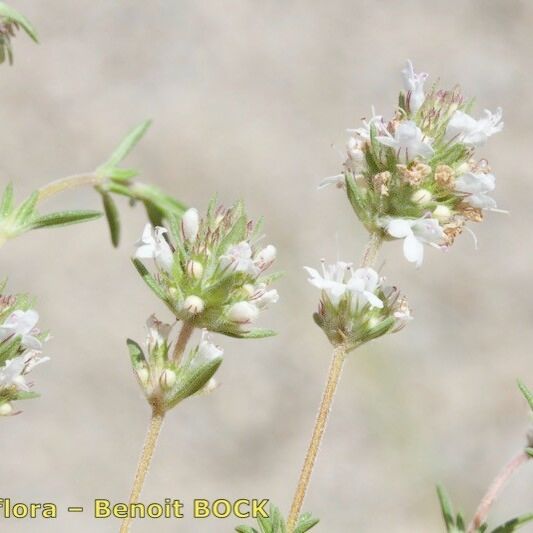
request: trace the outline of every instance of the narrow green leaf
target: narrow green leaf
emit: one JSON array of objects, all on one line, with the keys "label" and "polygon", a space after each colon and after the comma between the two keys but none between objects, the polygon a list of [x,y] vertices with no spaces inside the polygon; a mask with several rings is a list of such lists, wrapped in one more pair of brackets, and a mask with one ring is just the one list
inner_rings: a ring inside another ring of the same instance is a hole
[{"label": "narrow green leaf", "polygon": [[114,247],[118,247],[120,240],[121,227],[120,222],[120,217],[118,209],[111,195],[108,192],[102,191],[101,192],[103,203],[104,211],[107,221],[109,228],[111,241]]},{"label": "narrow green leaf", "polygon": [[13,194],[14,196],[13,188],[13,184],[9,183],[5,188],[4,192],[0,206],[0,218],[8,216],[11,212],[13,207]]},{"label": "narrow green leaf", "polygon": [[455,525],[454,517],[454,513],[451,502],[443,487],[437,485],[437,492],[444,521],[445,521],[446,528],[448,533],[452,532]]},{"label": "narrow green leaf", "polygon": [[523,384],[519,379],[517,382],[519,388],[524,396],[530,407],[533,412],[533,393],[527,388],[525,384]]},{"label": "narrow green leaf", "polygon": [[23,29],[32,40],[37,43],[38,41],[37,33],[35,29],[28,19],[20,13],[14,9],[0,1],[0,16],[7,18],[21,26]]},{"label": "narrow green leaf", "polygon": [[109,158],[107,162],[105,162],[99,170],[112,168],[117,166],[130,152],[141,139],[149,128],[151,124],[151,120],[146,120],[132,130],[130,132],[121,142]]},{"label": "narrow green leaf", "polygon": [[317,518],[310,517],[306,518],[302,517],[298,523],[297,527],[295,528],[294,533],[304,533],[308,531],[318,524],[320,520]]},{"label": "narrow green leaf", "polygon": [[150,273],[144,265],[139,259],[134,258],[132,261],[135,267],[145,282],[148,286],[158,297],[164,301],[168,300],[164,291],[157,281]]},{"label": "narrow green leaf", "polygon": [[34,214],[35,207],[38,200],[38,192],[34,191],[16,210],[15,217],[15,221],[18,226],[23,226],[29,222],[31,218]]},{"label": "narrow green leaf", "polygon": [[184,382],[182,386],[177,391],[173,397],[168,403],[167,409],[170,409],[186,398],[200,391],[214,375],[222,363],[222,357],[218,357],[201,366],[193,371],[183,378]]},{"label": "narrow green leaf", "polygon": [[129,352],[131,361],[134,368],[136,368],[146,362],[146,359],[143,351],[139,344],[135,341],[128,338],[126,342]]},{"label": "narrow green leaf", "polygon": [[270,337],[277,335],[276,331],[269,329],[255,328],[247,332],[237,332],[219,331],[219,333],[223,333],[224,335],[236,338],[247,339],[256,339]]},{"label": "narrow green leaf", "polygon": [[237,527],[236,526],[235,531],[238,533],[259,533],[255,528],[244,525],[242,525]]},{"label": "narrow green leaf", "polygon": [[41,395],[37,393],[32,391],[17,391],[15,400],[27,400],[37,398]]},{"label": "narrow green leaf", "polygon": [[57,227],[89,221],[97,219],[103,216],[101,212],[89,210],[78,210],[74,211],[66,211],[53,213],[46,215],[40,216],[32,220],[30,224],[30,229],[37,229],[47,227]]},{"label": "narrow green leaf", "polygon": [[510,520],[493,530],[492,533],[511,533],[515,531],[525,524],[529,522],[533,521],[533,513],[528,513]]}]

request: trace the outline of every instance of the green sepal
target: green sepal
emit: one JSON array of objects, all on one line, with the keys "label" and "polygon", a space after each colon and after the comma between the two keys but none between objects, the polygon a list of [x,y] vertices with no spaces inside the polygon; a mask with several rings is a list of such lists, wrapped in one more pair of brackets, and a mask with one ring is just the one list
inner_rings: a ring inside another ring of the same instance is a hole
[{"label": "green sepal", "polygon": [[312,528],[319,523],[319,519],[314,517],[309,513],[304,513],[300,518],[296,527],[293,533],[304,533],[308,531]]},{"label": "green sepal", "polygon": [[214,375],[222,363],[222,357],[217,357],[196,369],[188,372],[180,379],[180,383],[177,389],[173,394],[170,400],[166,403],[165,408],[170,409],[186,398],[200,391]]},{"label": "green sepal", "polygon": [[17,391],[16,398],[14,399],[19,400],[27,400],[34,399],[40,397],[40,394],[32,391]]},{"label": "green sepal", "polygon": [[533,513],[528,513],[530,514],[525,514],[510,520],[490,532],[493,533],[511,533],[515,531],[525,524],[529,522],[533,521]]},{"label": "green sepal", "polygon": [[13,208],[13,201],[14,193],[13,184],[9,183],[6,187],[4,191],[0,205],[0,218],[8,216],[11,212]]},{"label": "green sepal", "polygon": [[150,289],[161,299],[166,302],[167,301],[167,297],[164,291],[157,281],[150,273],[144,265],[139,259],[135,258],[132,261],[136,269]]},{"label": "green sepal", "polygon": [[97,219],[101,217],[102,213],[98,211],[88,210],[76,210],[74,211],[65,211],[53,213],[36,217],[31,222],[30,229],[36,229],[48,227],[57,227],[84,222]]},{"label": "green sepal", "polygon": [[22,203],[16,210],[14,220],[15,224],[20,227],[27,225],[30,221],[33,222],[32,218],[35,212],[35,208],[38,200],[39,195],[37,191],[35,191],[25,200]]},{"label": "green sepal", "polygon": [[110,194],[105,191],[101,191],[104,211],[109,228],[110,236],[112,244],[115,248],[119,246],[121,229],[119,212],[115,202]]}]

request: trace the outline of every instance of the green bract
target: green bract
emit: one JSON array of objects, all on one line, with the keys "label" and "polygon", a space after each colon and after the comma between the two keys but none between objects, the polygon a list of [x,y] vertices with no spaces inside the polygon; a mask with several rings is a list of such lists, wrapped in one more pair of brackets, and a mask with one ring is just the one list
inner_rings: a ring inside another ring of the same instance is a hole
[{"label": "green bract", "polygon": [[[235,531],[239,533],[287,533],[287,527],[284,518],[278,508],[271,504],[268,517],[267,518],[259,516],[257,519],[259,529],[249,526],[244,525],[236,527]],[[299,519],[294,529],[293,533],[304,533],[310,530],[319,523],[319,519],[312,517],[310,513],[304,513]]]}]

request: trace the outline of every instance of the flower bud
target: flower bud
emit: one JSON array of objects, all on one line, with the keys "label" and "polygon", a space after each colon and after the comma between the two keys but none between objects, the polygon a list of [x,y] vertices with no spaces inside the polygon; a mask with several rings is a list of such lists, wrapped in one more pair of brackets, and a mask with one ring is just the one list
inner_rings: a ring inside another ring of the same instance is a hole
[{"label": "flower bud", "polygon": [[176,374],[173,370],[166,368],[161,374],[159,380],[160,385],[162,389],[167,390],[171,389],[175,385],[176,381]]},{"label": "flower bud", "polygon": [[141,384],[145,387],[149,384],[150,377],[150,373],[148,369],[146,367],[142,366],[138,368],[137,367],[136,372],[139,380]]},{"label": "flower bud", "polygon": [[199,279],[202,277],[203,273],[203,267],[201,263],[197,261],[191,260],[190,259],[187,263],[186,268],[187,273],[190,277],[195,279]]},{"label": "flower bud", "polygon": [[181,221],[181,229],[182,235],[185,241],[194,241],[197,236],[199,228],[199,214],[196,208],[189,208],[183,215]]},{"label": "flower bud", "polygon": [[0,404],[0,416],[8,416],[12,414],[13,410],[13,409],[12,405],[8,402],[3,402],[5,403]]},{"label": "flower bud", "polygon": [[443,204],[437,206],[433,212],[433,218],[436,218],[439,222],[443,222],[443,223],[447,222],[450,218],[452,214],[451,210],[445,205],[441,205]]},{"label": "flower bud", "polygon": [[259,313],[258,309],[255,305],[245,301],[241,301],[236,303],[232,305],[228,312],[228,318],[232,321],[241,324],[245,324],[253,322],[257,317]]},{"label": "flower bud", "polygon": [[274,245],[268,245],[258,253],[255,259],[255,262],[261,270],[265,269],[273,263],[276,258],[277,251]]},{"label": "flower bud", "polygon": [[205,306],[203,300],[197,296],[191,295],[185,299],[184,304],[184,309],[188,311],[190,314],[195,315],[200,313],[204,310]]},{"label": "flower bud", "polygon": [[419,205],[425,205],[432,201],[432,196],[431,192],[426,189],[419,189],[413,193],[411,197],[411,201]]}]

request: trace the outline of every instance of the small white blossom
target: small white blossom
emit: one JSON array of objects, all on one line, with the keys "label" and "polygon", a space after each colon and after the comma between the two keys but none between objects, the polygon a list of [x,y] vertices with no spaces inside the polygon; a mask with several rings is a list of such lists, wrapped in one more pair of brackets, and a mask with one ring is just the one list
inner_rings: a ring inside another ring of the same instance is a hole
[{"label": "small white blossom", "polygon": [[385,221],[385,225],[386,229],[391,236],[400,239],[404,239],[403,250],[405,258],[410,262],[415,263],[417,267],[420,267],[423,261],[424,253],[424,243],[436,247],[444,240],[445,234],[437,219],[424,217],[417,219],[408,219],[392,218]]},{"label": "small white blossom", "polygon": [[487,194],[495,190],[495,178],[493,174],[480,172],[482,173],[469,172],[458,177],[455,182],[455,187],[458,192],[467,194],[464,201],[476,208],[493,209],[497,206],[496,201]]},{"label": "small white blossom", "polygon": [[279,300],[279,295],[276,289],[266,290],[266,284],[259,284],[256,288],[252,288],[251,296],[251,300],[256,307],[260,309],[265,309],[268,305],[277,303]]},{"label": "small white blossom", "polygon": [[25,377],[31,370],[40,364],[49,360],[49,357],[40,357],[41,352],[38,350],[28,350],[28,351],[19,356],[5,361],[4,366],[0,368],[0,388],[4,387],[15,386],[18,390],[27,391],[30,389]]},{"label": "small white blossom", "polygon": [[420,108],[424,102],[425,98],[424,88],[424,84],[428,77],[428,73],[415,73],[412,63],[409,59],[402,72],[405,90],[407,91],[407,98],[411,111],[416,113]]},{"label": "small white blossom", "polygon": [[328,265],[322,262],[322,268],[323,274],[321,275],[317,270],[310,267],[303,267],[311,277],[308,280],[312,285],[325,292],[331,302],[334,306],[338,306],[347,289],[347,287],[344,281],[346,274],[351,269],[351,264],[339,261],[335,263]]},{"label": "small white blossom", "polygon": [[463,111],[457,110],[452,116],[447,126],[445,136],[445,140],[450,141],[460,142],[468,146],[478,147],[483,145],[489,137],[501,131],[504,125],[502,121],[502,108],[498,107],[495,114],[486,109],[484,110],[485,116],[477,120],[472,117]]},{"label": "small white blossom", "polygon": [[380,281],[379,276],[376,271],[370,268],[360,268],[354,271],[347,283],[347,290],[352,294],[351,306],[354,311],[357,305],[360,300],[364,304],[368,303],[372,307],[383,308],[383,301],[374,294],[380,285]]},{"label": "small white blossom", "polygon": [[161,374],[159,379],[159,383],[162,389],[167,390],[172,389],[176,383],[177,379],[176,374],[173,370],[167,368],[163,370]]},{"label": "small white blossom", "polygon": [[229,320],[238,324],[249,324],[254,322],[257,318],[259,314],[259,310],[257,306],[251,302],[245,301],[241,301],[232,305],[229,310],[227,315]]},{"label": "small white blossom", "polygon": [[150,352],[151,351],[158,348],[167,342],[172,326],[159,321],[153,313],[147,320],[146,324],[148,332],[146,344]]},{"label": "small white blossom", "polygon": [[233,272],[243,272],[255,276],[261,272],[252,256],[253,252],[251,246],[247,241],[243,241],[238,244],[230,246],[226,253],[220,257],[220,264],[223,270],[227,270]]},{"label": "small white blossom", "polygon": [[192,316],[200,313],[204,310],[205,306],[203,301],[200,297],[193,295],[189,295],[185,300],[183,305],[185,310],[189,312]]},{"label": "small white blossom", "polygon": [[187,262],[186,269],[187,273],[191,278],[198,279],[202,278],[203,272],[204,270],[202,264],[199,262],[194,260],[190,260]]},{"label": "small white blossom", "polygon": [[330,185],[333,185],[338,188],[343,188],[345,185],[345,174],[338,174],[336,175],[325,178],[319,183],[318,188],[320,190]]},{"label": "small white blossom", "polygon": [[378,133],[385,132],[386,128],[383,118],[383,116],[375,114],[375,110],[372,106],[372,116],[369,120],[363,119],[363,126],[358,128],[352,129],[348,129],[347,132],[353,133],[363,141],[370,141],[370,132],[372,127],[374,126]]},{"label": "small white blossom", "polygon": [[420,129],[413,121],[408,120],[400,123],[397,127],[393,137],[388,131],[386,135],[376,137],[377,141],[386,146],[393,148],[396,152],[398,157],[402,162],[407,163],[419,156],[425,159],[429,158],[435,153],[431,145],[431,140],[425,137]]},{"label": "small white blossom", "polygon": [[13,413],[13,409],[12,405],[8,402],[3,402],[5,403],[0,404],[0,416],[8,416],[12,414]]},{"label": "small white blossom", "polygon": [[199,228],[200,218],[198,210],[194,208],[189,208],[183,215],[181,221],[181,229],[182,235],[185,241],[191,242],[195,240],[197,236]]},{"label": "small white blossom", "polygon": [[33,335],[38,333],[36,326],[40,316],[36,311],[31,309],[26,311],[20,310],[16,310],[10,314],[2,325],[0,325],[0,343],[6,340],[20,336],[22,345],[27,348],[35,349],[39,350],[42,346],[41,341]]},{"label": "small white blossom", "polygon": [[211,341],[208,333],[206,329],[202,330],[202,335],[201,340],[198,346],[196,354],[193,359],[191,363],[193,367],[198,367],[207,363],[213,360],[222,356],[224,351],[221,347],[211,342]]},{"label": "small white blossom", "polygon": [[275,260],[277,255],[277,251],[274,245],[268,245],[260,251],[256,256],[254,260],[254,263],[260,271],[267,269]]},{"label": "small white blossom", "polygon": [[154,259],[157,267],[168,272],[172,269],[173,261],[173,253],[171,248],[164,236],[167,231],[164,227],[159,227],[153,228],[148,222],[145,226],[140,240],[135,245],[137,248],[134,256],[139,259]]}]

